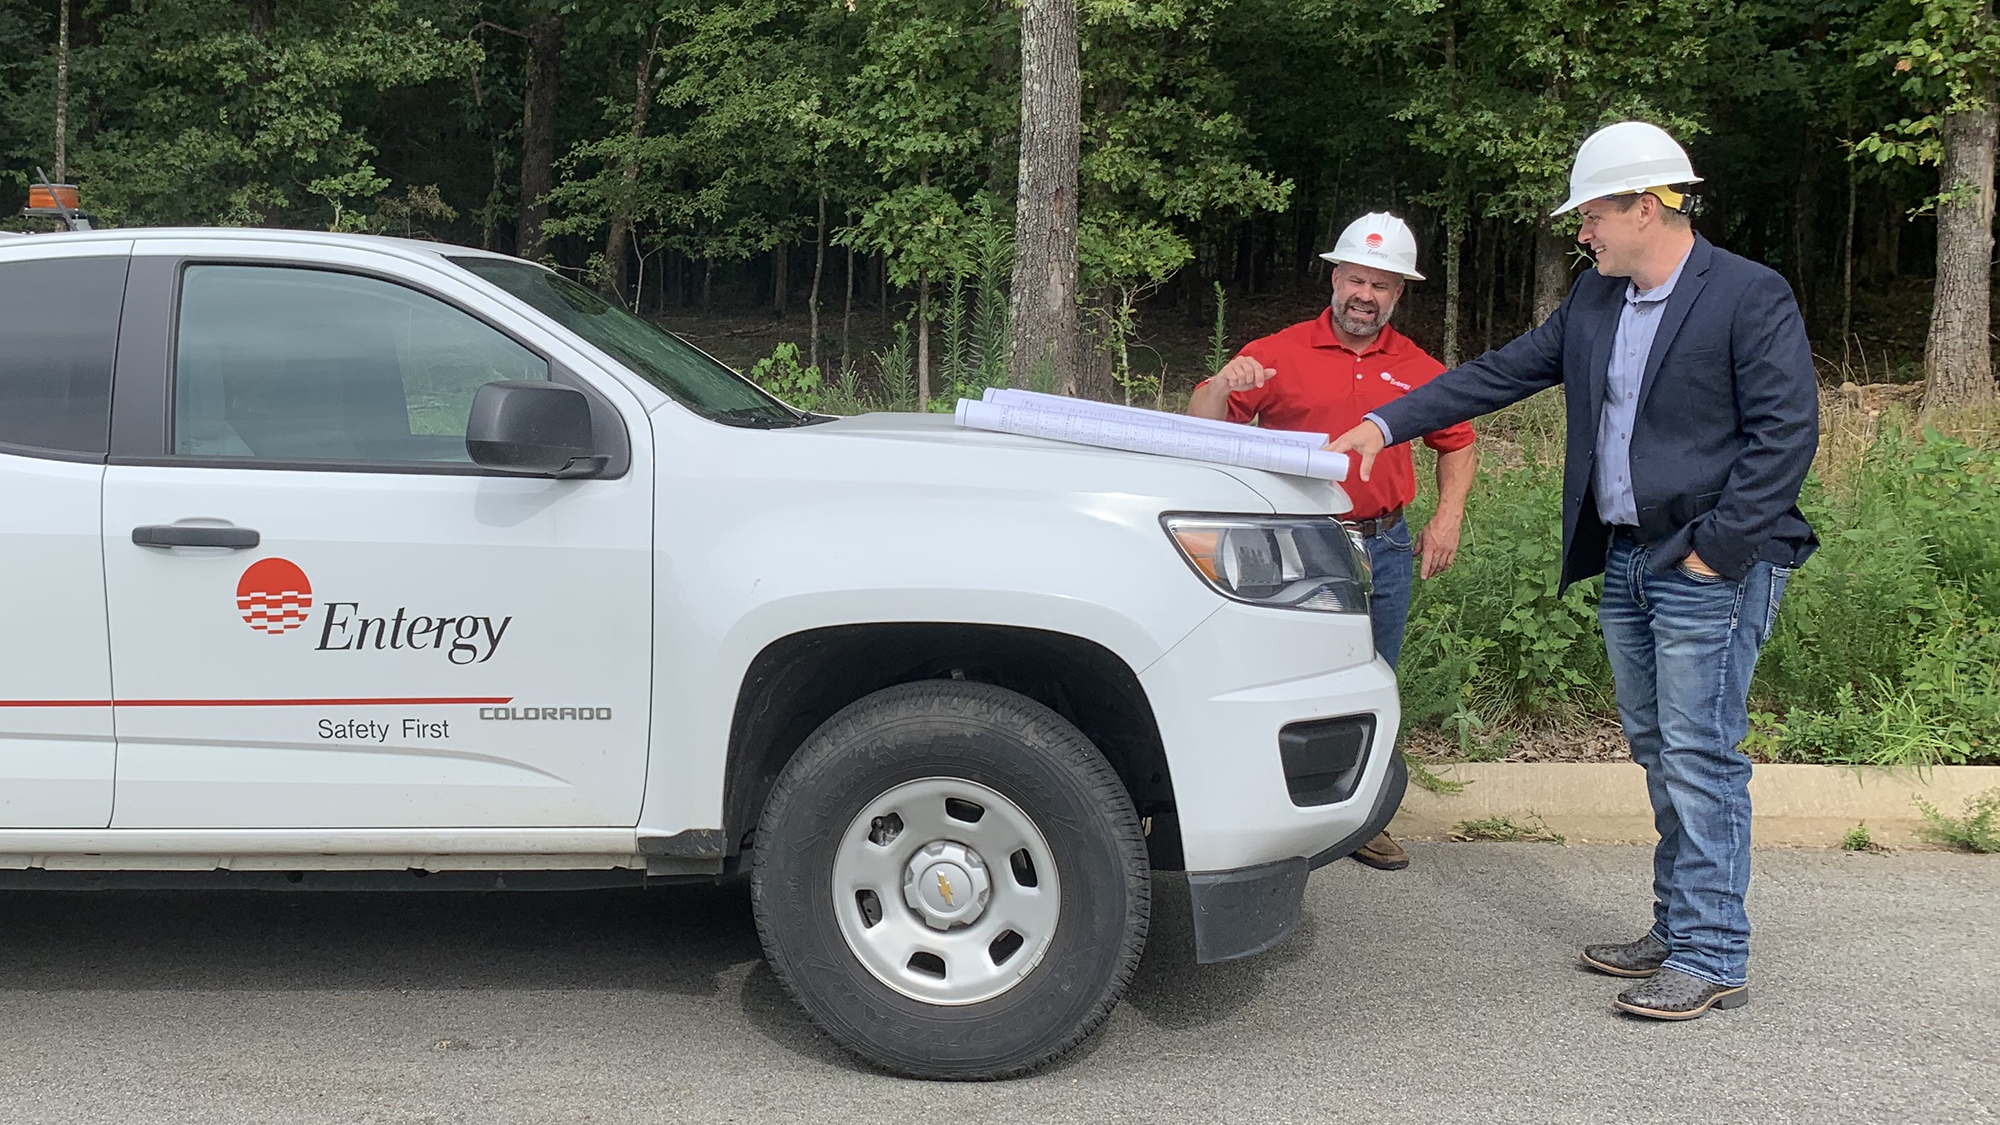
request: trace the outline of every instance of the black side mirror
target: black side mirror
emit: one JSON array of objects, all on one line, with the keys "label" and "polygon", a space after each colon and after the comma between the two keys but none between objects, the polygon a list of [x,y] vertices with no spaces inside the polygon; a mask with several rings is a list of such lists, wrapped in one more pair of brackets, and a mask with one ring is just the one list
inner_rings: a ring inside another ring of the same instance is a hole
[{"label": "black side mirror", "polygon": [[472,461],[481,466],[506,472],[557,477],[592,477],[603,470],[609,459],[594,449],[589,399],[577,389],[546,381],[500,381],[479,386],[472,404],[466,432],[466,446]]}]

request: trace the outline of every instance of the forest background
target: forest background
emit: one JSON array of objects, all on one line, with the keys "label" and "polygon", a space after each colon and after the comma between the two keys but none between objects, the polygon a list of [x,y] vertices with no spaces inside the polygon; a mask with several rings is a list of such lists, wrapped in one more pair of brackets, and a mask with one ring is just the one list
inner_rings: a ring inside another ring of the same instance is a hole
[{"label": "forest background", "polygon": [[[1682,138],[1704,180],[1698,230],[1787,277],[1804,312],[1827,390],[1828,438],[1805,502],[1828,546],[1796,581],[1760,674],[1751,751],[1763,758],[1916,764],[2000,760],[2000,477],[1989,357],[1996,26],[1987,0],[1663,0],[1647,5],[1495,0],[1077,0],[1077,306],[1082,338],[1063,370],[1008,371],[1008,310],[1022,146],[1022,6],[1002,0],[0,0],[0,216],[17,212],[38,169],[81,186],[85,207],[106,225],[235,224],[371,231],[481,246],[545,261],[693,340],[804,407],[926,409],[1010,380],[1172,409],[1236,345],[1324,307],[1322,250],[1359,213],[1393,209],[1417,230],[1424,283],[1413,284],[1396,323],[1448,364],[1510,338],[1551,310],[1581,267],[1570,226],[1548,220],[1580,138],[1608,120],[1650,119]],[[1420,592],[1405,660],[1405,707],[1435,750],[1478,757],[1565,756],[1608,744],[1609,689],[1588,586],[1554,595],[1556,403],[1533,400],[1494,422],[1459,564]]]}]

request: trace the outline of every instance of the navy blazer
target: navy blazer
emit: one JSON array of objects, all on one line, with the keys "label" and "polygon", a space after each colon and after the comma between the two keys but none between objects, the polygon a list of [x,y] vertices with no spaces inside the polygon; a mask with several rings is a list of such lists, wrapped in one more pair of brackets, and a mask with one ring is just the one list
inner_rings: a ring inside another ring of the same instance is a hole
[{"label": "navy blazer", "polygon": [[[1650,569],[1663,572],[1693,552],[1719,573],[1739,581],[1757,559],[1788,567],[1803,563],[1818,541],[1795,504],[1819,440],[1817,378],[1800,313],[1788,283],[1771,269],[1715,247],[1699,234],[1665,309],[1643,372],[1630,455],[1640,541],[1651,546]],[[1594,490],[1597,429],[1607,389],[1609,357],[1629,279],[1608,277],[1592,269],[1579,276],[1563,303],[1544,323],[1510,343],[1450,370],[1376,411],[1399,441],[1482,415],[1561,383],[1568,408],[1564,482],[1562,587],[1603,572],[1610,529],[1599,520]]]}]

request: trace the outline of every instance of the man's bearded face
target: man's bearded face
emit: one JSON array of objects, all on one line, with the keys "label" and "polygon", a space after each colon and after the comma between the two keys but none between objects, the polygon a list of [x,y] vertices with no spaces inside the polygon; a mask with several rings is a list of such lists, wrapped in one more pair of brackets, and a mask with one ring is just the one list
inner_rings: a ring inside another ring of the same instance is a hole
[{"label": "man's bearded face", "polygon": [[1404,281],[1399,275],[1372,267],[1339,262],[1334,273],[1331,306],[1333,319],[1341,331],[1352,337],[1367,339],[1374,337],[1391,319],[1404,288]]}]

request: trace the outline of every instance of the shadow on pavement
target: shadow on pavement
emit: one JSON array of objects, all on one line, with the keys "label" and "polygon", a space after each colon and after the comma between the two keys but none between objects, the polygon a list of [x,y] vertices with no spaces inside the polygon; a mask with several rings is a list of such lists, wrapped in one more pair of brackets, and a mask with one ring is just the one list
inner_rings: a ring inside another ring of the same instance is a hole
[{"label": "shadow on pavement", "polygon": [[572,892],[437,893],[83,892],[0,892],[0,990],[325,990],[535,988],[575,990],[626,989],[704,996],[720,992],[719,976],[761,956],[744,886]]},{"label": "shadow on pavement", "polygon": [[1213,965],[1196,963],[1191,906],[1185,878],[1177,873],[1155,872],[1150,931],[1147,947],[1125,1002],[1157,1026],[1172,1030],[1198,1029],[1227,1021],[1238,1011],[1259,1001],[1271,975],[1312,955],[1316,938],[1317,919],[1308,911],[1298,930],[1274,950],[1259,956]]},{"label": "shadow on pavement", "polygon": [[797,1056],[853,1073],[875,1075],[882,1073],[867,1066],[841,1048],[816,1028],[787,992],[766,961],[759,960],[747,973],[741,991],[741,1007],[746,1019],[755,1030],[777,1046]]}]

